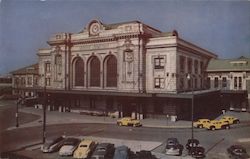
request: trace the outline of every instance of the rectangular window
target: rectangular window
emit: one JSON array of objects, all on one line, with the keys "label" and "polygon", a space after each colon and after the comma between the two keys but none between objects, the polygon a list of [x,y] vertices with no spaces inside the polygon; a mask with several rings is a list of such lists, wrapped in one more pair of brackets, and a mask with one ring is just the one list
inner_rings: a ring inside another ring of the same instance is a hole
[{"label": "rectangular window", "polygon": [[234,77],[234,89],[237,89],[237,77]]},{"label": "rectangular window", "polygon": [[215,77],[214,82],[214,88],[218,88],[219,84],[219,82],[218,77]]},{"label": "rectangular window", "polygon": [[51,64],[47,62],[46,64],[45,62],[45,73],[47,73],[51,72]]},{"label": "rectangular window", "polygon": [[200,73],[203,74],[204,73],[203,62],[201,60],[200,65]]},{"label": "rectangular window", "polygon": [[192,63],[193,63],[191,58],[189,58],[188,61],[188,73],[192,73]]},{"label": "rectangular window", "polygon": [[196,77],[194,80],[194,86],[195,90],[197,88],[197,84],[198,82]]},{"label": "rectangular window", "polygon": [[180,56],[180,72],[183,73],[185,72],[185,57],[184,56]]},{"label": "rectangular window", "polygon": [[224,77],[222,79],[222,88],[226,88],[227,86],[227,79],[228,78]]},{"label": "rectangular window", "polygon": [[32,77],[28,77],[27,85],[28,83],[28,85],[32,85]]},{"label": "rectangular window", "polygon": [[37,86],[38,84],[38,78],[36,77],[34,77],[34,85]]},{"label": "rectangular window", "polygon": [[157,69],[164,69],[165,63],[164,57],[156,57],[158,58],[154,58],[154,68]]},{"label": "rectangular window", "polygon": [[184,79],[182,78],[180,78],[180,89],[184,89]]},{"label": "rectangular window", "polygon": [[189,79],[188,82],[188,89],[192,88],[191,83],[191,79]]},{"label": "rectangular window", "polygon": [[206,86],[209,90],[211,88],[211,84],[210,77],[208,77],[206,81]]},{"label": "rectangular window", "polygon": [[25,77],[21,77],[21,85],[25,86],[24,85],[26,84]]},{"label": "rectangular window", "polygon": [[155,88],[164,88],[164,78],[155,78],[154,84],[155,82]]},{"label": "rectangular window", "polygon": [[17,86],[20,85],[20,81],[18,77],[16,77],[15,80],[15,86],[19,87]]},{"label": "rectangular window", "polygon": [[46,86],[50,86],[51,85],[51,81],[50,78],[45,78],[45,80]]},{"label": "rectangular window", "polygon": [[80,105],[80,99],[76,98],[74,101],[74,105],[75,107],[79,107]]},{"label": "rectangular window", "polygon": [[194,62],[195,74],[198,74],[198,61],[196,59]]},{"label": "rectangular window", "polygon": [[239,79],[239,89],[242,89],[242,77],[238,77]]}]

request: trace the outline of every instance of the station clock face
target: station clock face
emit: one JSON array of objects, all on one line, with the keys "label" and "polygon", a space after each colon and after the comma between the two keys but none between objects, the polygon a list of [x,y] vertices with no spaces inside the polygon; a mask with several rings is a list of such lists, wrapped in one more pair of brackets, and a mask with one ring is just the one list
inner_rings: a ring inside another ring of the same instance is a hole
[{"label": "station clock face", "polygon": [[100,31],[100,25],[97,23],[93,23],[92,25],[91,23],[90,30],[90,34],[93,35],[97,35]]}]

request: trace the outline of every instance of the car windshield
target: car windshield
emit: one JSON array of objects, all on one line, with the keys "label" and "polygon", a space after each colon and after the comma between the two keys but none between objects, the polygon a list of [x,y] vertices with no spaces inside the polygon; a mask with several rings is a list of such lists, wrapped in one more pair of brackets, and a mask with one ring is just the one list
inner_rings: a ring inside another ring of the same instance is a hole
[{"label": "car windshield", "polygon": [[243,149],[235,149],[235,152],[238,153],[245,153],[247,152]]},{"label": "car windshield", "polygon": [[82,148],[87,147],[88,147],[88,145],[80,145],[80,147],[84,147]]},{"label": "car windshield", "polygon": [[106,151],[106,148],[100,147],[102,148],[98,148],[98,151]]}]

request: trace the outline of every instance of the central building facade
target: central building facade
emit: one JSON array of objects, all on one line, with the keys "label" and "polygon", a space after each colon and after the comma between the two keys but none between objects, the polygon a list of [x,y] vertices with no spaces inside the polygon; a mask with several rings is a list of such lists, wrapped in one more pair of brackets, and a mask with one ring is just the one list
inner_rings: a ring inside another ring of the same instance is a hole
[{"label": "central building facade", "polygon": [[137,118],[151,117],[172,116],[173,118],[184,117],[186,109],[184,105],[188,105],[185,97],[190,91],[203,90],[206,88],[206,74],[204,73],[210,59],[218,57],[216,55],[184,40],[179,37],[177,31],[167,32],[162,32],[138,21],[110,24],[104,24],[98,20],[92,20],[80,33],[59,33],[55,34],[48,40],[49,48],[39,50],[38,54],[39,60],[39,86],[46,88],[50,99],[48,104],[51,109],[58,109],[62,111],[68,110],[72,111],[89,112],[102,111],[106,113],[117,112],[117,116],[133,116]]}]

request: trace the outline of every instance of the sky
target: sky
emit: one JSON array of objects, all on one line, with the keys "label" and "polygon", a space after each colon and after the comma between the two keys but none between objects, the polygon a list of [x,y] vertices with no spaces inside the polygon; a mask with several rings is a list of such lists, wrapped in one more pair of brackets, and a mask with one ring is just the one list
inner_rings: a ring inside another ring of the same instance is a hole
[{"label": "sky", "polygon": [[137,20],[164,32],[177,30],[180,38],[195,44],[218,55],[221,59],[236,58],[243,56],[250,57],[250,1],[225,1],[217,0],[210,1],[172,0],[0,0],[0,74],[5,74],[9,72],[38,62],[37,53],[38,49],[43,48],[48,48],[47,40],[53,33],[64,32],[76,33],[81,31],[92,19],[97,19],[106,24]]}]

